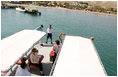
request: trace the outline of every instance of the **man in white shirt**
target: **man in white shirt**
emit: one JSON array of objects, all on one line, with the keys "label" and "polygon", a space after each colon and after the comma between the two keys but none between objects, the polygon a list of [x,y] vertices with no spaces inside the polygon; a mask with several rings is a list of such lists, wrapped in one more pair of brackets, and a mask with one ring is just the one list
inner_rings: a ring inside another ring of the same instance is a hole
[{"label": "man in white shirt", "polygon": [[48,29],[47,30],[47,36],[46,43],[48,43],[48,38],[50,38],[51,40],[51,44],[54,44],[52,42],[52,37],[53,29],[51,25],[50,25]]}]

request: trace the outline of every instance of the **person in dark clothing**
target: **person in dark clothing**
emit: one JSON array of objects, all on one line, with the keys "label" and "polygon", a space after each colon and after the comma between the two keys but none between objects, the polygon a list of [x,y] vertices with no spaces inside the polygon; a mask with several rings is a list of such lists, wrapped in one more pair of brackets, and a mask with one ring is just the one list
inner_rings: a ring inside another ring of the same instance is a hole
[{"label": "person in dark clothing", "polygon": [[47,30],[47,36],[46,43],[48,43],[48,38],[50,38],[51,40],[51,44],[54,44],[52,42],[52,37],[53,29],[51,24]]}]

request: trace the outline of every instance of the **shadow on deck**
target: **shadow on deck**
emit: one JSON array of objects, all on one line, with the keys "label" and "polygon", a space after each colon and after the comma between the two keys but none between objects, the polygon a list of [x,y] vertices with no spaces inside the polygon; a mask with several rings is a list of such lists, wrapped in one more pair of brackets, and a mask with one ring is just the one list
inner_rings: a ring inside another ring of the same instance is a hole
[{"label": "shadow on deck", "polygon": [[44,47],[52,47],[53,45],[54,44],[46,45],[46,44],[42,46]]},{"label": "shadow on deck", "polygon": [[[52,65],[54,64],[50,63],[42,63],[43,65],[43,71],[45,75],[45,76],[49,76],[49,75],[51,71]],[[38,76],[40,75],[39,68],[31,68],[30,71],[32,75],[33,77],[33,75]]]},{"label": "shadow on deck", "polygon": [[52,47],[56,44],[55,43],[54,41],[53,44],[47,43],[49,44],[43,43],[43,47]]}]

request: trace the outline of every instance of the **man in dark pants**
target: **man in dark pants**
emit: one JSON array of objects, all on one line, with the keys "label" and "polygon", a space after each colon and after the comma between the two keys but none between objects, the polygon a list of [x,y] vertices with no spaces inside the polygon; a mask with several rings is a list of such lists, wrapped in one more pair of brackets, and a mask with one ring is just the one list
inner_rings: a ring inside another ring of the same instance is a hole
[{"label": "man in dark pants", "polygon": [[50,25],[48,29],[47,30],[47,36],[46,43],[48,43],[48,38],[50,38],[51,40],[51,44],[54,44],[52,42],[52,37],[53,29],[51,25]]}]

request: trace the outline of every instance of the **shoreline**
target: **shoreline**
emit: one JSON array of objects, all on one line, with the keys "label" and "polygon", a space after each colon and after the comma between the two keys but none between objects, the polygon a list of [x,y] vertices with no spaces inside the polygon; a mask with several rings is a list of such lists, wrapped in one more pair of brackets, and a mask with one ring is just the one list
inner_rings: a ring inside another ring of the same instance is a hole
[{"label": "shoreline", "polygon": [[80,12],[88,13],[97,14],[104,15],[113,16],[117,16],[117,14],[110,14],[106,13],[94,12],[90,11],[78,10],[71,9],[59,7],[46,7],[40,6],[38,7],[45,8],[51,8],[64,10],[68,10]]},{"label": "shoreline", "polygon": [[60,7],[53,7],[45,6],[47,7],[35,5],[29,4],[30,5],[24,4],[15,4],[7,3],[5,4],[16,6],[26,6],[35,7],[48,8],[59,9],[64,10],[68,10],[81,12],[88,13],[97,14],[104,15],[113,16],[117,16],[117,14],[111,14],[105,13],[101,12],[103,13],[90,11],[81,10],[71,9]]}]

